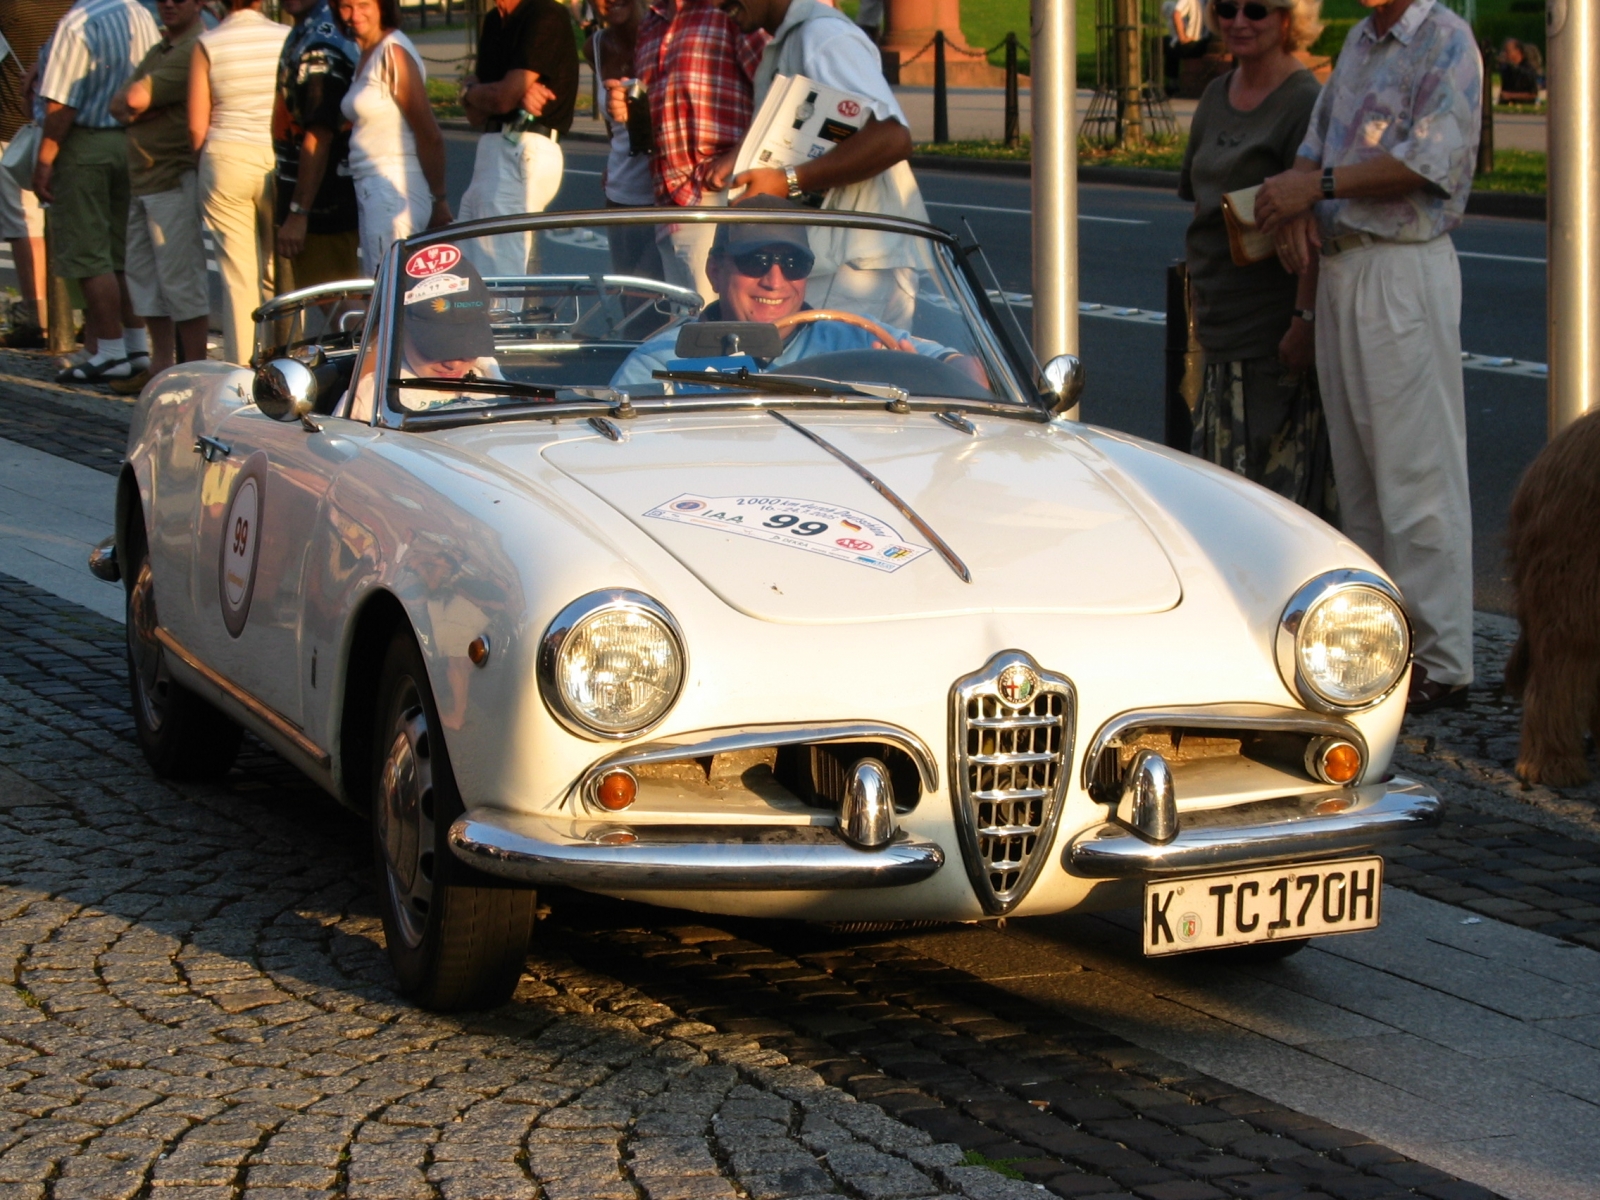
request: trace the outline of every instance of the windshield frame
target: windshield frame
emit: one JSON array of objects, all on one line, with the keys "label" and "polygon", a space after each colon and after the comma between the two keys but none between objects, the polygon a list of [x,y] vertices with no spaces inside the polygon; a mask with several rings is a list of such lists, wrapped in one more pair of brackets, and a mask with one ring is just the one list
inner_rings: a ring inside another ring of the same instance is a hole
[{"label": "windshield frame", "polygon": [[[890,402],[875,397],[774,395],[754,390],[736,395],[629,396],[620,390],[613,398],[481,408],[418,413],[405,411],[390,399],[400,373],[398,337],[382,338],[381,398],[373,406],[372,423],[379,427],[418,431],[488,423],[493,421],[713,411],[757,411],[764,408],[884,408],[890,403],[899,411],[962,411],[1047,422],[1053,417],[1010,336],[1005,333],[956,235],[935,226],[908,219],[835,210],[776,211],[767,208],[705,207],[701,208],[576,210],[479,219],[421,233],[392,244],[379,272],[375,292],[391,293],[388,311],[400,313],[405,280],[398,264],[430,245],[504,233],[539,232],[548,229],[663,224],[670,212],[670,224],[783,224],[864,229],[908,235],[943,246],[949,253],[953,278],[966,292],[960,299],[970,307],[974,335],[1008,375],[1001,389],[1023,397],[1023,403],[934,397]],[[391,334],[392,319],[383,317],[384,334]]]}]

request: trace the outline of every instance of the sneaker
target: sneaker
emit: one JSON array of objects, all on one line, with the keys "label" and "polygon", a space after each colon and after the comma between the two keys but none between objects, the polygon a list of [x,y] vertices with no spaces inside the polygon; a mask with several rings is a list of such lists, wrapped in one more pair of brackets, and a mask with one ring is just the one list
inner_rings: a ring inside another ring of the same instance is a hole
[{"label": "sneaker", "polygon": [[129,368],[128,358],[124,357],[99,363],[85,362],[66,368],[57,374],[55,382],[63,384],[93,383],[115,379],[128,379],[133,373]]},{"label": "sneaker", "polygon": [[140,370],[126,378],[110,378],[105,381],[113,392],[123,395],[138,395],[151,378],[150,372],[147,368]]},{"label": "sneaker", "polygon": [[48,344],[48,338],[45,330],[37,325],[17,326],[0,338],[0,344],[13,349],[45,349]]}]

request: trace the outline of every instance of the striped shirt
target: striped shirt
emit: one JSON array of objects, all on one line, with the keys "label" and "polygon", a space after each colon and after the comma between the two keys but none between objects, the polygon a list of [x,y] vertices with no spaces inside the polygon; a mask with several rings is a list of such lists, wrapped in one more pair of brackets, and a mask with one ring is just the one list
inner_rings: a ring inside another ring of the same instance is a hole
[{"label": "striped shirt", "polygon": [[140,61],[159,38],[159,30],[147,11],[134,0],[79,0],[61,20],[49,45],[48,58],[38,90],[40,97],[76,109],[75,125],[91,128],[115,129],[121,126],[109,113],[110,102],[126,87]]},{"label": "striped shirt", "polygon": [[231,13],[219,26],[200,35],[199,44],[208,59],[212,108],[206,144],[229,142],[270,148],[279,58],[291,27],[274,22],[253,9],[240,9]]}]

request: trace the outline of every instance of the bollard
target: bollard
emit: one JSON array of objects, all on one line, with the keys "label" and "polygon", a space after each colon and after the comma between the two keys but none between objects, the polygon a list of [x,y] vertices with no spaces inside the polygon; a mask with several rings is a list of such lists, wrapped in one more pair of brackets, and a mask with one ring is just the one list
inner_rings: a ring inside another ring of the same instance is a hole
[{"label": "bollard", "polygon": [[935,143],[945,143],[949,142],[948,105],[946,66],[945,36],[941,29],[934,34],[934,71],[933,120],[934,128],[933,139]]},{"label": "bollard", "polygon": [[1193,411],[1198,401],[1203,378],[1204,354],[1198,342],[1186,261],[1181,259],[1170,264],[1167,274],[1166,342],[1165,346],[1166,376],[1164,416],[1164,445],[1189,453],[1193,432]]},{"label": "bollard", "polygon": [[1007,148],[1015,148],[1019,142],[1019,80],[1017,46],[1017,39],[1014,32],[1008,32],[1005,41],[1005,86],[1004,141]]}]

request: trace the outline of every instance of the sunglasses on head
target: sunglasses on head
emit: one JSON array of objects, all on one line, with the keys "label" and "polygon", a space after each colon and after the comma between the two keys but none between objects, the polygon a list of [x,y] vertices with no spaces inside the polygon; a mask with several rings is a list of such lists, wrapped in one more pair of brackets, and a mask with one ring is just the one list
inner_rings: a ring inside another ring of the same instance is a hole
[{"label": "sunglasses on head", "polygon": [[1242,6],[1232,0],[1217,0],[1213,8],[1219,20],[1226,21],[1232,20],[1242,11],[1248,20],[1259,22],[1265,20],[1273,10],[1266,5],[1252,0]]},{"label": "sunglasses on head", "polygon": [[730,255],[739,274],[757,278],[763,277],[776,265],[785,279],[792,282],[806,278],[810,273],[814,264],[814,255],[800,248],[780,249],[763,248]]}]

